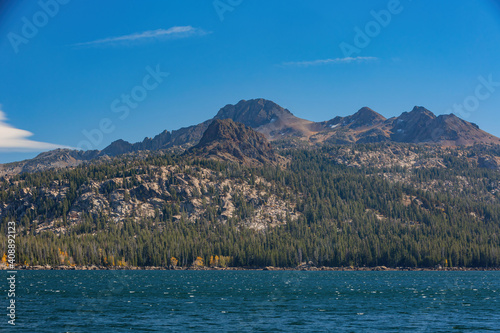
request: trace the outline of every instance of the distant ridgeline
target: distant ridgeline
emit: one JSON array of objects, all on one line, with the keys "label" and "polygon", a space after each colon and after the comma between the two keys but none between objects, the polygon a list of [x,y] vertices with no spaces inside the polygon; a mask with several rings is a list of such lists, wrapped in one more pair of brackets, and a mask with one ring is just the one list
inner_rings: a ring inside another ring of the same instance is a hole
[{"label": "distant ridgeline", "polygon": [[107,161],[111,157],[134,153],[157,151],[180,153],[198,144],[212,122],[229,119],[247,126],[261,134],[276,146],[295,147],[318,147],[331,145],[361,143],[412,143],[444,146],[448,147],[459,146],[470,146],[476,144],[500,144],[500,139],[479,129],[477,125],[461,119],[452,114],[436,116],[430,111],[422,107],[415,106],[411,112],[404,112],[398,117],[387,118],[365,106],[351,116],[342,117],[338,116],[328,121],[314,122],[294,116],[290,111],[269,100],[261,99],[243,100],[234,105],[230,104],[219,110],[215,117],[199,124],[172,131],[165,131],[155,136],[133,144],[123,140],[117,140],[102,150],[79,151],[73,150],[56,150],[44,153],[31,160],[0,165],[0,176],[68,167],[74,167],[83,163]]},{"label": "distant ridgeline", "polygon": [[396,118],[387,119],[365,107],[350,117],[338,117],[324,123],[314,123],[298,118],[270,101],[253,100],[223,107],[214,119],[187,129],[166,133],[138,144],[119,142],[99,152],[52,151],[32,160],[0,166],[0,246],[7,250],[7,222],[16,221],[18,263],[29,265],[94,265],[112,267],[148,266],[219,267],[296,267],[305,261],[320,266],[433,267],[437,266],[500,267],[500,148],[495,137],[454,116],[435,116],[427,109],[417,108]]}]

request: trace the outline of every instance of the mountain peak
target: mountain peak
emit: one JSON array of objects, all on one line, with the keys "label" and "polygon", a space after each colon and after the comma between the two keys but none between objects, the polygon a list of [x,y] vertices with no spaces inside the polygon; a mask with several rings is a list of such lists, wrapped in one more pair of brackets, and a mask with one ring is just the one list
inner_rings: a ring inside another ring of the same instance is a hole
[{"label": "mountain peak", "polygon": [[121,139],[120,139],[113,142],[103,150],[102,149],[101,155],[114,156],[120,155],[131,151],[133,147],[134,146],[130,143]]},{"label": "mountain peak", "polygon": [[196,147],[206,146],[207,145],[214,141],[218,141],[231,140],[235,142],[241,140],[245,134],[251,130],[244,125],[240,123],[235,122],[230,119],[215,119],[208,127],[204,134],[202,138]]},{"label": "mountain peak", "polygon": [[214,118],[215,119],[231,119],[234,121],[242,123],[253,128],[268,124],[277,120],[285,116],[292,115],[291,112],[283,108],[274,102],[260,98],[261,99],[243,100],[239,101],[236,105],[229,104],[222,108]]},{"label": "mountain peak", "polygon": [[344,117],[337,117],[327,122],[327,126],[331,128],[335,128],[339,126],[343,126],[347,127],[351,129],[356,129],[364,127],[371,127],[375,125],[379,124],[385,121],[386,119],[385,117],[368,107],[363,107],[354,114],[350,116]]},{"label": "mountain peak", "polygon": [[352,118],[356,120],[354,121],[360,125],[372,125],[381,122],[385,121],[386,119],[385,117],[368,107],[363,107],[355,113],[352,117]]},{"label": "mountain peak", "polygon": [[415,106],[409,114],[420,115],[425,115],[428,117],[433,119],[436,118],[435,114],[431,111],[422,106]]},{"label": "mountain peak", "polygon": [[365,106],[358,110],[355,114],[369,114],[374,113],[379,114],[374,111],[374,110],[370,108]]}]

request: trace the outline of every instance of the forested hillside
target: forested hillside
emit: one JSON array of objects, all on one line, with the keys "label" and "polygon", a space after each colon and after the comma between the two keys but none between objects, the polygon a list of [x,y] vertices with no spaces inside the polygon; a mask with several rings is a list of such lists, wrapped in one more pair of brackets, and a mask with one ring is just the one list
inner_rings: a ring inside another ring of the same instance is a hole
[{"label": "forested hillside", "polygon": [[319,266],[378,266],[433,267],[439,264],[447,266],[482,267],[500,266],[500,173],[492,162],[499,154],[496,146],[445,149],[401,144],[366,144],[345,146],[328,146],[317,149],[280,149],[282,165],[247,166],[229,161],[209,160],[186,155],[174,155],[163,153],[131,154],[115,158],[108,162],[83,165],[70,169],[21,174],[0,180],[0,244],[6,249],[7,221],[17,221],[17,246],[19,261],[30,265],[63,264],[117,266],[186,266],[195,265],[260,267],[269,266],[293,267],[308,260]]}]

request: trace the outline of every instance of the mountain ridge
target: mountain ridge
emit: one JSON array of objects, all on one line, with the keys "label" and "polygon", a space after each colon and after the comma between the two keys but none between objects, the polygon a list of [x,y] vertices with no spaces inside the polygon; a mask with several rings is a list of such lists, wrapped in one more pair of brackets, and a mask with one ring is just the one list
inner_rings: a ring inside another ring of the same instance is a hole
[{"label": "mountain ridge", "polygon": [[410,112],[404,112],[398,117],[387,118],[368,107],[363,107],[354,114],[344,117],[337,116],[327,121],[315,122],[297,117],[290,111],[272,101],[260,98],[258,99],[242,100],[235,104],[228,104],[219,110],[213,118],[198,124],[171,131],[166,130],[152,138],[145,138],[142,142],[130,143],[121,139],[113,142],[103,150],[81,151],[59,150],[43,153],[30,160],[0,165],[0,176],[4,175],[40,171],[56,168],[73,167],[83,163],[99,159],[113,157],[129,153],[144,151],[168,150],[185,151],[199,143],[209,126],[216,120],[230,119],[235,122],[239,122],[265,136],[268,141],[302,142],[302,144],[311,145],[396,142],[401,143],[428,144],[447,146],[469,146],[478,143],[500,144],[500,139],[482,130],[475,124],[463,120],[452,114],[437,116],[425,107],[415,106]]}]

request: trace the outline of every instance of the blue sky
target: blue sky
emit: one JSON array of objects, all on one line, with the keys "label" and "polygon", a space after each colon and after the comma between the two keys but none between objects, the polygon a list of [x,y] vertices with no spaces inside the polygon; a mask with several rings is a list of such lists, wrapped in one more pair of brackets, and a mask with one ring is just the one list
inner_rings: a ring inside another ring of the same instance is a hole
[{"label": "blue sky", "polygon": [[6,1],[0,8],[0,163],[35,157],[39,152],[62,146],[101,149],[118,138],[135,142],[162,132],[198,123],[214,116],[221,107],[242,99],[267,98],[289,109],[297,116],[317,121],[353,113],[367,105],[388,118],[421,104],[437,114],[449,113],[462,107],[459,116],[498,136],[500,119],[500,6],[493,0],[446,0],[434,2],[413,0],[355,1],[350,2],[277,0],[144,1],[42,0],[38,1]]}]

